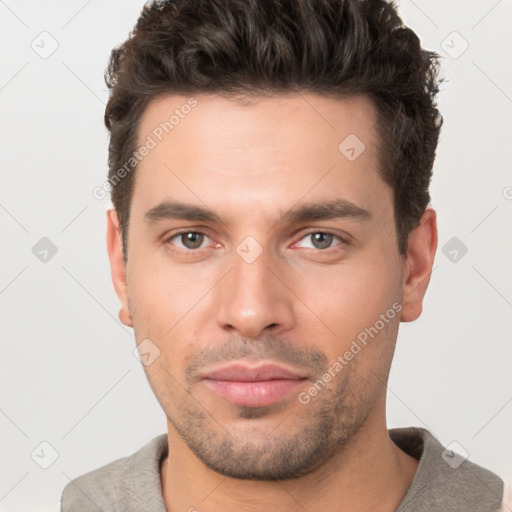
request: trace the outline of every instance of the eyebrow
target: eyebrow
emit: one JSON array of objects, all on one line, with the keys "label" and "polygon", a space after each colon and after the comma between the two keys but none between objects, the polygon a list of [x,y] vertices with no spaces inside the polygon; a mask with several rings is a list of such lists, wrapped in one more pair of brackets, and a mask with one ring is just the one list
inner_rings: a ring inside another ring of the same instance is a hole
[{"label": "eyebrow", "polygon": [[338,198],[331,201],[308,204],[292,209],[283,215],[282,221],[292,223],[298,223],[306,221],[325,220],[339,218],[348,218],[356,220],[368,220],[372,218],[371,212],[345,199]]},{"label": "eyebrow", "polygon": [[173,200],[166,200],[155,207],[149,210],[145,214],[145,218],[148,223],[155,223],[163,220],[172,219],[182,219],[192,221],[216,223],[214,222],[222,222],[220,218],[215,213],[208,209],[203,207],[183,203]]},{"label": "eyebrow", "polygon": [[[288,211],[277,221],[283,223],[299,223],[309,221],[325,220],[339,218],[346,218],[363,221],[371,219],[373,215],[370,211],[360,207],[353,203],[345,199],[338,198],[333,200],[324,202],[306,204]],[[223,223],[222,219],[210,209],[200,206],[183,203],[175,200],[167,200],[152,208],[145,213],[145,218],[148,223],[156,223],[163,220],[177,219],[200,222],[213,223]]]}]

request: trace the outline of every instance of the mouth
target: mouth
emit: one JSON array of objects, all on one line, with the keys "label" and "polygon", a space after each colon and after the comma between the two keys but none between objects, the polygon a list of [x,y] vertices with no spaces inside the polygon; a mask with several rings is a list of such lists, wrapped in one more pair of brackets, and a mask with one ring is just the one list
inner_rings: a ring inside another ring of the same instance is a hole
[{"label": "mouth", "polygon": [[273,404],[285,398],[302,386],[307,377],[299,373],[276,364],[264,364],[256,366],[252,366],[245,364],[238,363],[227,365],[203,374],[203,381],[209,389],[222,398],[234,404],[252,407],[259,407]]}]

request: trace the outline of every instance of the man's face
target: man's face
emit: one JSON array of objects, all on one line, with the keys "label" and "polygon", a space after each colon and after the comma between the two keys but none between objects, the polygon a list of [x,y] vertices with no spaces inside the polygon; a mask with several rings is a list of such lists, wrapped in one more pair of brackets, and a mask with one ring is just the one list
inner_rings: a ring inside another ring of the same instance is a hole
[{"label": "man's face", "polygon": [[[146,375],[175,435],[208,467],[235,478],[280,479],[304,475],[334,457],[360,429],[371,429],[384,419],[386,383],[398,329],[404,260],[398,254],[394,221],[392,189],[379,177],[375,109],[365,97],[338,100],[314,95],[264,98],[245,106],[216,95],[197,95],[194,108],[183,108],[189,98],[173,95],[154,100],[145,111],[139,129],[139,145],[152,146],[136,171],[128,234],[127,286],[126,297],[137,342],[147,349]],[[177,108],[181,115],[167,135],[162,127]],[[203,210],[211,216],[187,210],[177,204]],[[174,206],[156,208],[167,201]]]}]

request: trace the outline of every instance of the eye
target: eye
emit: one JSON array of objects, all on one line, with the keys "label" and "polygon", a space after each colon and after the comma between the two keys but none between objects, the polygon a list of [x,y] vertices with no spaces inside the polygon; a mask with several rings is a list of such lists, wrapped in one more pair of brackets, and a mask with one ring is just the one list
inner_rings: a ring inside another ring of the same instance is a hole
[{"label": "eye", "polygon": [[305,235],[301,240],[307,240],[308,238],[311,240],[311,244],[308,248],[323,250],[331,248],[334,239],[338,239],[342,243],[345,241],[341,238],[333,233],[326,231],[314,231],[316,232],[311,232]]},{"label": "eye", "polygon": [[[168,238],[165,242],[168,243],[172,243],[180,249],[187,250],[192,250],[201,248],[204,241],[209,238],[206,234],[196,231],[186,231],[177,233]],[[175,243],[175,239],[180,243]]]}]

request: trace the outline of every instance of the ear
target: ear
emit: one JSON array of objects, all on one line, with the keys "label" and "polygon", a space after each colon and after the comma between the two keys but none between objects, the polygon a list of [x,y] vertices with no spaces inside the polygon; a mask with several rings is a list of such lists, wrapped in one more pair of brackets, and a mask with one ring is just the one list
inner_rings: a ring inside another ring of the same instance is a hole
[{"label": "ear", "polygon": [[107,249],[110,262],[112,280],[117,295],[121,303],[121,308],[119,314],[119,318],[122,323],[127,326],[132,327],[132,323],[128,305],[128,301],[126,275],[126,267],[123,259],[121,235],[117,213],[114,208],[107,211],[107,236],[106,234]]},{"label": "ear", "polygon": [[403,322],[410,322],[415,320],[421,315],[423,299],[429,283],[438,242],[436,212],[428,206],[421,218],[418,226],[409,234],[408,247],[405,264],[407,268],[404,275],[401,320]]}]

